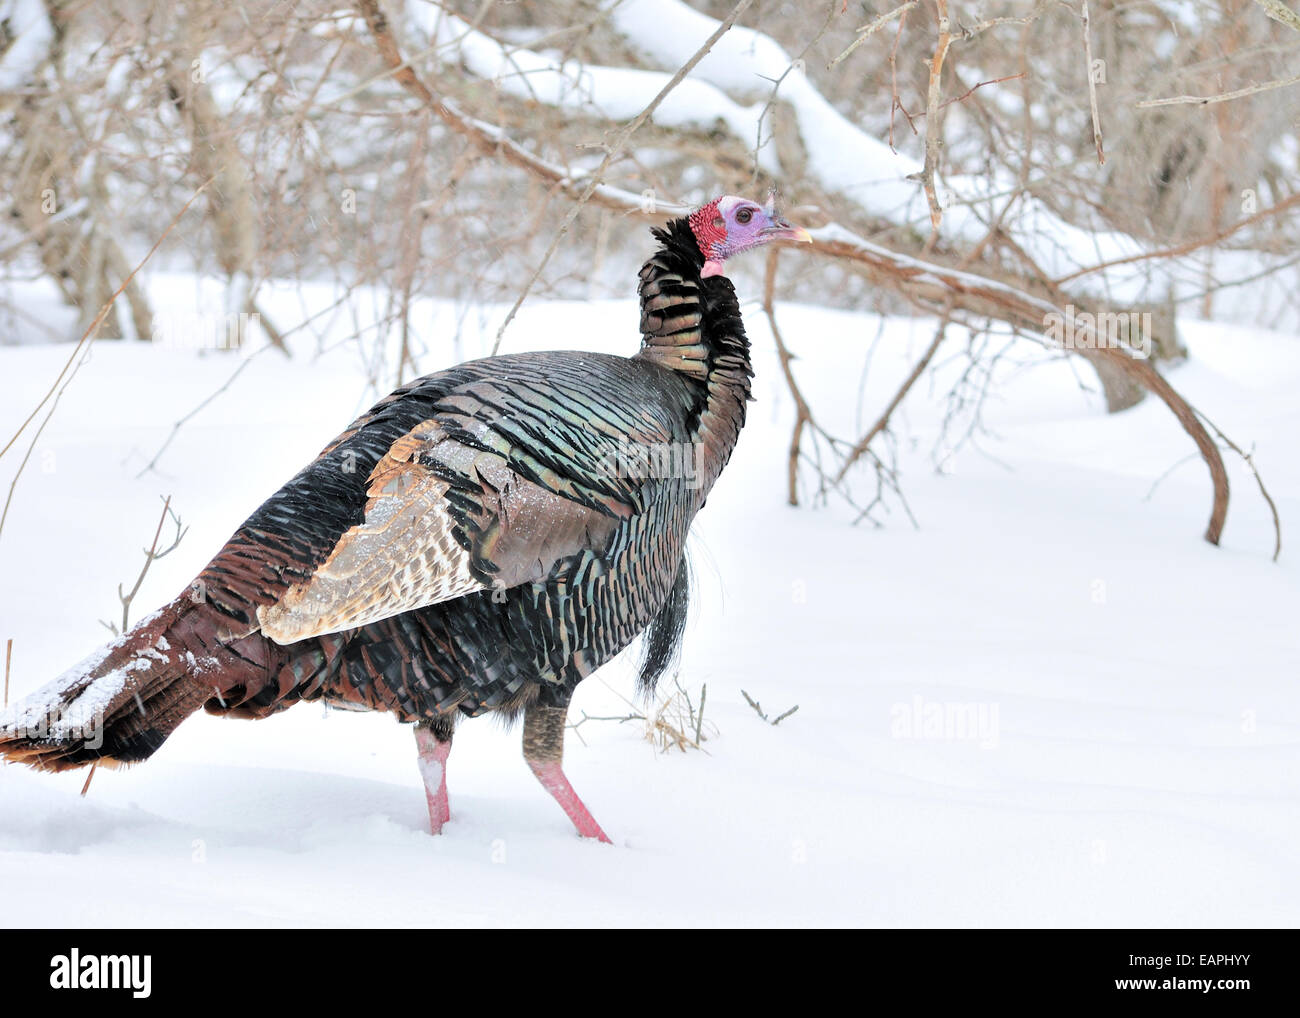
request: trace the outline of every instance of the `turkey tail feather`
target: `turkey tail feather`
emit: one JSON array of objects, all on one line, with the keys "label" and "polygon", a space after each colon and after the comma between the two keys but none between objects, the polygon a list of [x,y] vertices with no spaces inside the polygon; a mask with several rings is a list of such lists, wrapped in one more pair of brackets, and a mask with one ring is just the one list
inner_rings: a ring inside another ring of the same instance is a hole
[{"label": "turkey tail feather", "polygon": [[0,714],[0,757],[40,769],[58,771],[98,762],[111,766],[137,762],[151,756],[179,724],[202,705],[211,692],[190,676],[197,663],[185,640],[187,614],[194,606],[188,594],[184,594],[55,680]]},{"label": "turkey tail feather", "polygon": [[644,632],[638,676],[638,690],[648,696],[653,693],[660,678],[679,657],[682,638],[688,616],[691,577],[688,556],[683,554],[678,567],[674,583],[664,603]]}]

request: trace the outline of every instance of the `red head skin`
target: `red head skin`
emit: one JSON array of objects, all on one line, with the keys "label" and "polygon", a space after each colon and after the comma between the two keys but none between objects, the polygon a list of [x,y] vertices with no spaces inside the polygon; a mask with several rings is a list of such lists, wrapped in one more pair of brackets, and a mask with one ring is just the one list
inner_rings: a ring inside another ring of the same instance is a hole
[{"label": "red head skin", "polygon": [[793,226],[777,214],[774,208],[764,208],[757,203],[740,197],[728,195],[716,199],[692,213],[688,220],[705,260],[700,276],[705,277],[724,274],[725,260],[738,252],[780,239],[810,242],[812,238],[806,230]]}]

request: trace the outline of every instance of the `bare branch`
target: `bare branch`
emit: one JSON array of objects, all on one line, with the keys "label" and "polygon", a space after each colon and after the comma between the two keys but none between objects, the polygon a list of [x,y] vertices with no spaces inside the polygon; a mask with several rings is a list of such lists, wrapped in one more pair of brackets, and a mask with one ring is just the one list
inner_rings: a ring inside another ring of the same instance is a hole
[{"label": "bare branch", "polygon": [[879,16],[858,31],[858,37],[844,51],[827,64],[827,69],[833,68],[849,56],[881,28],[896,18],[901,18],[908,11],[917,6],[919,0],[910,0],[885,14]]},{"label": "bare branch", "polygon": [[1234,442],[1220,429],[1202,413],[1198,410],[1197,415],[1217,436],[1226,446],[1241,457],[1256,480],[1259,490],[1271,513],[1275,532],[1275,544],[1272,562],[1278,562],[1282,546],[1282,537],[1279,512],[1273,499],[1267,490],[1254,461],[1254,448],[1249,452],[1245,451]]},{"label": "bare branch", "polygon": [[[154,562],[163,558],[178,547],[183,538],[188,531],[188,527],[183,528],[182,521],[170,508],[171,495],[164,498],[164,504],[153,539],[149,548],[144,550],[145,560],[140,572],[131,590],[125,594],[120,583],[118,587],[118,595],[122,605],[121,633],[125,633],[129,627],[129,616],[130,608],[150,568]],[[163,526],[170,515],[175,527],[175,535],[171,543],[167,548],[159,550],[158,546]],[[116,634],[120,631],[113,626],[107,627]]]},{"label": "bare branch", "polygon": [[1142,101],[1135,104],[1137,108],[1148,108],[1187,104],[1208,105],[1220,103],[1300,83],[1300,74],[1290,78],[1251,86],[1219,95],[1207,96],[1196,96],[1186,95],[1163,99]]},{"label": "bare branch", "polygon": [[939,151],[942,141],[940,129],[936,115],[940,106],[941,78],[944,62],[952,39],[949,22],[947,0],[935,0],[938,23],[938,37],[935,50],[929,65],[929,81],[927,93],[925,151],[924,167],[921,173],[921,179],[930,209],[931,235],[931,244],[935,241],[942,218],[942,207],[938,199],[935,184],[935,176],[939,162]]},{"label": "bare branch", "polygon": [[746,691],[742,689],[742,694],[749,705],[762,720],[775,727],[782,721],[794,714],[800,708],[797,704],[789,708],[774,719],[769,717],[762,709],[760,703],[753,699]]},{"label": "bare branch", "polygon": [[980,89],[990,85],[1021,79],[1026,76],[1026,72],[1022,71],[1015,74],[982,81],[973,86],[961,95],[945,101],[938,107],[942,109],[954,103],[960,103]]},{"label": "bare branch", "polygon": [[[389,74],[413,95],[436,113],[446,125],[472,142],[486,155],[502,158],[507,162],[555,185],[569,197],[581,199],[586,192],[584,202],[626,211],[642,211],[643,200],[640,195],[599,182],[599,174],[573,175],[562,167],[538,157],[511,139],[500,129],[463,113],[454,103],[434,95],[402,56],[387,21],[376,0],[358,0],[359,7],[373,36],[380,55],[389,65]],[[662,203],[654,211],[669,215],[687,211],[686,207]]]},{"label": "bare branch", "polygon": [[[989,315],[1041,334],[1050,315],[1070,316],[1064,300],[1056,304],[1007,283],[892,252],[834,225],[813,231],[814,250],[863,264],[877,279],[888,279],[895,288],[936,309],[946,306],[951,293],[952,307]],[[1148,360],[1139,359],[1097,337],[1095,328],[1084,322],[1076,322],[1077,335],[1087,335],[1088,355],[1111,365],[1163,401],[1196,444],[1212,476],[1213,504],[1204,539],[1218,545],[1227,512],[1229,494],[1228,479],[1220,451],[1189,405]]]},{"label": "bare branch", "polygon": [[1104,148],[1097,99],[1096,77],[1094,73],[1090,29],[1090,16],[1088,0],[1081,0],[1081,15],[1085,57],[1085,71],[1087,79],[1094,140],[1099,165],[1105,165]]},{"label": "bare branch", "polygon": [[891,151],[897,152],[894,143],[894,113],[901,110],[907,120],[914,136],[917,132],[913,119],[903,105],[899,96],[897,82],[897,54],[908,12],[904,11],[900,16],[898,28],[889,58],[891,89],[891,104],[889,134],[888,142]]},{"label": "bare branch", "polygon": [[958,23],[958,28],[961,34],[956,41],[966,42],[990,29],[1004,25],[1012,25],[1025,26],[1036,20],[1047,8],[1051,0],[1038,0],[1037,5],[1031,13],[1023,17],[1000,17],[983,20],[970,27],[965,26]]},{"label": "bare branch", "polygon": [[1053,281],[1053,286],[1057,287],[1084,276],[1116,266],[1144,261],[1178,257],[1186,255],[1200,249],[1213,246],[1243,229],[1272,218],[1300,204],[1300,191],[1272,206],[1212,235],[1196,238],[1183,244],[1112,260],[1079,270]]},{"label": "bare branch", "polygon": [[802,436],[805,425],[813,423],[812,413],[793,375],[791,368],[792,355],[786,346],[775,318],[774,301],[775,282],[780,249],[774,247],[769,251],[766,263],[762,308],[768,320],[777,349],[780,366],[787,386],[795,402],[796,418],[789,448],[787,474],[788,505],[798,506],[798,490],[797,485],[799,456]]},{"label": "bare branch", "polygon": [[891,416],[929,365],[944,339],[950,318],[945,315],[940,321],[931,342],[908,376],[872,426],[863,436],[845,459],[834,479],[834,483],[841,484],[849,470],[866,451],[871,442],[888,426]]},{"label": "bare branch", "polygon": [[632,708],[624,715],[602,716],[589,715],[583,710],[581,720],[566,725],[585,743],[579,730],[585,723],[596,721],[624,723],[631,721],[644,721],[646,737],[660,753],[675,748],[684,753],[688,748],[705,752],[703,742],[718,734],[717,726],[705,720],[704,713],[707,696],[707,684],[702,685],[699,707],[693,704],[689,694],[675,677],[674,691],[655,704],[654,709],[648,713],[635,709],[627,698],[608,684],[603,684]]},{"label": "bare branch", "polygon": [[222,385],[211,393],[189,412],[173,423],[171,431],[150,460],[136,475],[137,480],[155,468],[163,455],[170,446],[184,425],[198,414],[231,386],[239,376],[261,353],[274,347],[268,346],[260,349],[253,354],[243,359]]},{"label": "bare branch", "polygon": [[1268,17],[1300,33],[1300,15],[1293,11],[1279,0],[1255,0]]}]

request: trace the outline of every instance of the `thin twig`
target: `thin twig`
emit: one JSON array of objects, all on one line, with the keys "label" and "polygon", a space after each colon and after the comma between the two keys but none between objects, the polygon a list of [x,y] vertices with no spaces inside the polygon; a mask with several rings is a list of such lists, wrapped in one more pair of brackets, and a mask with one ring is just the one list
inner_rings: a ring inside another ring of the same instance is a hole
[{"label": "thin twig", "polygon": [[1105,164],[1105,158],[1099,114],[1095,76],[1093,72],[1093,63],[1090,33],[1090,16],[1088,0],[1081,0],[1081,14],[1085,56],[1085,69],[1088,85],[1094,141],[1100,166]]},{"label": "thin twig", "polygon": [[795,379],[791,367],[792,355],[786,345],[775,318],[774,294],[779,254],[779,248],[771,248],[766,263],[762,308],[768,320],[777,350],[780,365],[787,387],[795,401],[796,418],[789,448],[787,469],[788,505],[798,506],[798,464],[802,435],[805,425],[813,423],[812,412]]},{"label": "thin twig", "polygon": [[913,119],[903,105],[898,93],[897,80],[897,54],[902,34],[907,18],[906,10],[900,17],[898,27],[893,45],[891,49],[889,59],[891,86],[891,104],[889,134],[889,144],[891,151],[897,152],[894,143],[894,113],[899,110],[903,112],[914,135],[917,133]]},{"label": "thin twig", "polygon": [[[118,595],[122,605],[121,633],[125,633],[129,625],[129,613],[131,605],[153,563],[174,551],[188,531],[188,527],[182,528],[182,521],[170,508],[170,494],[164,500],[163,510],[160,516],[153,540],[149,548],[144,550],[145,562],[132,588],[129,593],[123,593],[122,584],[118,584]],[[159,551],[158,544],[163,526],[170,514],[177,531],[172,542],[166,549]],[[109,626],[110,630],[117,632],[113,627]]]},{"label": "thin twig", "polygon": [[1278,562],[1282,547],[1282,536],[1279,513],[1276,504],[1267,490],[1254,461],[1254,448],[1248,453],[1236,444],[1201,411],[1195,410],[1197,415],[1216,435],[1222,443],[1241,457],[1254,477],[1261,493],[1271,512],[1275,535],[1275,544],[1272,562]]},{"label": "thin twig", "polygon": [[646,738],[662,752],[675,747],[684,753],[689,747],[707,753],[702,744],[711,736],[718,733],[717,726],[708,721],[709,732],[705,731],[704,709],[707,697],[707,685],[702,686],[699,708],[694,705],[689,694],[675,677],[674,682],[675,690],[654,706],[653,712],[648,713],[638,710],[628,698],[608,684],[603,685],[630,706],[625,715],[595,716],[583,711],[581,719],[566,726],[586,745],[580,731],[581,727],[589,721],[611,721],[621,724],[631,721],[640,721],[646,724]]},{"label": "thin twig", "polygon": [[1171,465],[1154,480],[1143,498],[1143,502],[1150,501],[1161,484],[1183,465],[1198,458],[1198,453],[1192,452],[1182,457]]},{"label": "thin twig", "polygon": [[98,329],[118,298],[132,281],[141,268],[147,263],[193,203],[216,178],[211,177],[199,186],[176,214],[143,258],[139,261],[109,298],[85,331],[65,366],[51,385],[50,389],[0,453],[0,458],[4,455],[39,411],[53,395],[54,401],[36,433],[9,487],[3,511],[0,515],[0,534],[2,534],[16,488],[42,432],[51,419],[61,397],[85,360],[84,356],[77,360],[83,349],[88,352]]},{"label": "thin twig", "polygon": [[1047,8],[1050,0],[1038,0],[1036,7],[1030,14],[1022,17],[998,17],[981,21],[972,26],[968,27],[958,23],[958,28],[961,34],[953,42],[967,42],[986,31],[992,28],[1004,25],[1014,25],[1025,26],[1035,21]]},{"label": "thin twig", "polygon": [[908,11],[917,6],[918,0],[910,0],[891,11],[878,17],[857,31],[859,36],[840,54],[827,65],[828,70],[833,68],[850,55],[877,31],[896,18],[901,18]]},{"label": "thin twig", "polygon": [[774,727],[787,718],[794,714],[799,708],[797,704],[791,707],[779,715],[774,719],[770,718],[762,709],[760,704],[750,696],[746,691],[742,689],[742,694],[749,705],[758,715],[761,719]]},{"label": "thin twig", "polygon": [[[945,101],[938,108],[943,109],[952,104],[962,102],[976,91],[989,85],[1020,79],[1026,77],[1026,72],[1022,71],[1015,74],[979,82],[961,95]],[[917,117],[925,117],[924,112]]]},{"label": "thin twig", "polygon": [[[953,308],[993,317],[1041,335],[1049,316],[1069,313],[1066,296],[1054,288],[1046,298],[1000,280],[893,252],[835,224],[813,231],[813,250],[862,265],[873,279],[887,281],[899,293],[928,308],[943,308],[951,295]],[[1210,543],[1218,545],[1230,502],[1229,483],[1221,452],[1188,403],[1149,362],[1098,339],[1095,328],[1075,320],[1076,337],[1082,336],[1090,347],[1085,354],[1108,363],[1165,403],[1200,451],[1211,477],[1213,491],[1211,515],[1203,537]],[[1048,277],[1039,269],[1035,275],[1044,280]],[[1013,244],[1004,234],[1003,243]]]},{"label": "thin twig", "polygon": [[1300,83],[1300,74],[1290,78],[1250,86],[1230,92],[1211,96],[1199,96],[1185,95],[1162,99],[1141,101],[1135,105],[1140,109],[1184,104],[1205,105],[1216,104]]},{"label": "thin twig", "polygon": [[1116,266],[1147,260],[1177,257],[1191,253],[1201,248],[1215,245],[1243,229],[1287,211],[1300,203],[1300,191],[1268,208],[1236,223],[1212,235],[1200,237],[1179,245],[1103,262],[1077,271],[1052,281],[1053,286],[1058,287],[1075,279]]},{"label": "thin twig", "polygon": [[834,484],[840,484],[850,469],[865,452],[870,444],[888,425],[892,415],[928,366],[945,338],[950,318],[946,314],[941,320],[929,345],[908,376],[872,426],[857,443],[843,462],[834,480]]},{"label": "thin twig", "polygon": [[788,76],[798,68],[802,74],[805,65],[805,56],[822,38],[830,28],[836,16],[834,4],[832,4],[826,18],[818,32],[807,41],[797,56],[793,58],[782,73],[772,81],[772,90],[757,118],[755,129],[755,143],[753,151],[753,159],[752,182],[757,183],[760,169],[759,162],[759,153],[764,144],[763,139],[763,125],[775,106],[780,88]]},{"label": "thin twig", "polygon": [[921,178],[929,206],[932,231],[930,241],[931,245],[936,239],[942,217],[942,207],[938,199],[935,182],[942,139],[937,117],[941,87],[941,78],[943,66],[952,38],[949,21],[947,0],[935,0],[938,23],[938,37],[935,50],[929,65],[929,79],[927,91],[925,157]]},{"label": "thin twig", "polygon": [[[936,332],[929,346],[877,420],[853,448],[845,459],[833,482],[837,486],[842,483],[853,464],[867,452],[872,441],[887,429],[892,416],[933,359],[945,337],[947,327],[951,321],[956,296],[956,292],[950,292],[946,297]],[[957,267],[963,270],[980,256],[986,246],[999,231],[1002,222],[1015,200],[1014,195],[1001,209],[981,240],[966,254]],[[901,499],[901,490],[896,489]],[[879,458],[873,457],[879,464]]]},{"label": "thin twig", "polygon": [[275,347],[269,346],[261,348],[240,362],[225,382],[210,394],[189,412],[175,422],[167,437],[148,463],[136,474],[137,480],[157,466],[158,462],[177,436],[183,426],[197,415],[220,395],[228,390],[231,385],[256,357],[267,350]]}]

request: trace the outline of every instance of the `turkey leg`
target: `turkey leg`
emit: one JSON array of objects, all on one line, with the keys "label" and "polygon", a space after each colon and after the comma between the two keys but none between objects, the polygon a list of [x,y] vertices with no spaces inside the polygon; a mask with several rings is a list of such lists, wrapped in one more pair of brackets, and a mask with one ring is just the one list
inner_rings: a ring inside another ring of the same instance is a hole
[{"label": "turkey leg", "polygon": [[525,759],[542,785],[560,805],[583,837],[595,838],[603,842],[610,843],[609,839],[580,799],[563,773],[562,764],[564,733],[567,720],[567,708],[546,706],[534,702],[526,708],[523,737],[523,750]]},{"label": "turkey leg", "polygon": [[442,733],[437,727],[431,727],[421,723],[416,726],[415,732],[418,754],[418,764],[425,785],[430,819],[431,835],[440,834],[443,824],[449,820],[449,806],[446,779],[446,764],[451,748],[451,732]]}]

